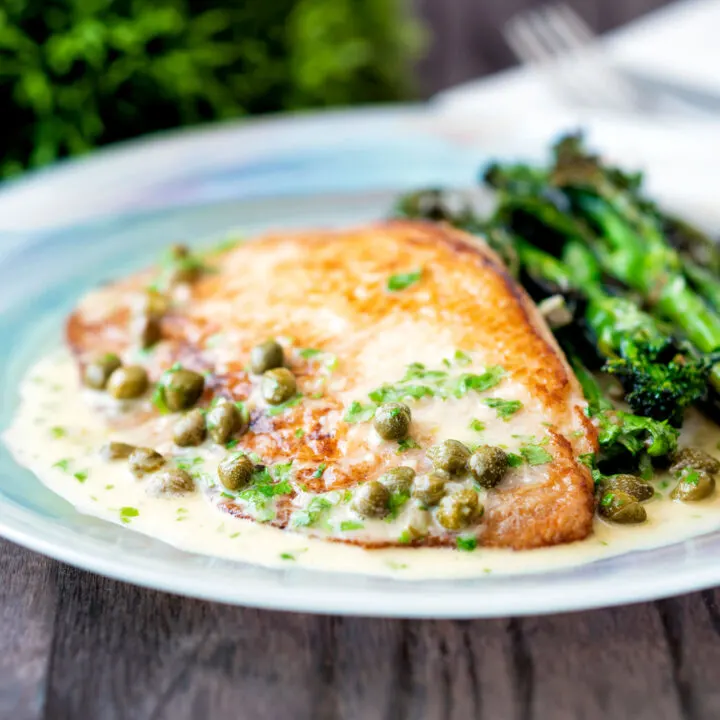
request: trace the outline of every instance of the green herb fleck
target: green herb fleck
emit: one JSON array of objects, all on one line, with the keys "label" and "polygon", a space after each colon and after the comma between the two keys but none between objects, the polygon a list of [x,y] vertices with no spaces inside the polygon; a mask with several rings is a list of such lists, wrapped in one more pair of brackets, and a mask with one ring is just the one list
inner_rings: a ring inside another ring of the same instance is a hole
[{"label": "green herb fleck", "polygon": [[60,426],[54,426],[50,428],[50,432],[53,437],[57,439],[65,437],[67,433],[66,429]]},{"label": "green herb fleck", "polygon": [[359,530],[364,529],[363,523],[357,521],[351,520],[347,520],[340,523],[340,530],[343,532]]},{"label": "green herb fleck", "polygon": [[179,507],[176,512],[178,515],[185,514],[189,512],[188,509],[183,507]]},{"label": "green herb fleck", "polygon": [[614,497],[614,493],[610,492],[606,492],[602,497],[601,501],[601,505],[605,507],[609,506],[613,501],[615,496]]},{"label": "green herb fleck", "polygon": [[86,480],[88,476],[88,472],[86,471],[78,471],[73,474],[73,477],[79,481],[79,482],[84,483]]},{"label": "green herb fleck", "polygon": [[238,440],[236,439],[232,439],[225,444],[226,449],[232,449],[237,446],[238,442]]},{"label": "green herb fleck", "polygon": [[241,533],[240,532],[237,532],[233,533],[228,536],[230,539],[234,539],[240,536]]},{"label": "green herb fleck", "polygon": [[529,444],[521,446],[520,451],[521,455],[529,465],[534,466],[545,464],[552,461],[553,457],[549,452],[539,445],[533,444]]},{"label": "green herb fleck", "polygon": [[682,482],[695,486],[697,486],[699,482],[700,477],[698,472],[693,469],[689,469],[686,473],[682,478]]},{"label": "green herb fleck", "polygon": [[392,560],[387,560],[387,564],[391,569],[398,570],[407,569],[408,565],[404,563],[400,563]]},{"label": "green herb fleck", "polygon": [[305,432],[303,428],[296,428],[294,432],[294,436],[297,438],[301,438],[304,436]]},{"label": "green herb fleck", "polygon": [[302,394],[297,394],[285,402],[268,408],[267,411],[267,415],[273,417],[283,413],[287,410],[300,404],[303,398]]},{"label": "green herb fleck", "polygon": [[389,511],[386,520],[391,521],[396,518],[401,510],[410,498],[410,494],[406,492],[397,492],[391,494],[388,503],[388,507]]},{"label": "green herb fleck", "polygon": [[284,560],[292,561],[296,561],[296,557],[292,554],[287,552],[284,552],[280,554],[280,558]]},{"label": "green herb fleck", "polygon": [[311,359],[318,356],[322,354],[323,351],[317,349],[309,348],[299,349],[299,355],[304,359]]},{"label": "green herb fleck", "polygon": [[69,466],[72,461],[66,458],[57,461],[52,467],[58,468],[64,472],[69,472]]},{"label": "green herb fleck", "polygon": [[311,477],[315,479],[317,479],[321,478],[327,466],[326,463],[322,462],[324,463],[320,463],[316,470],[313,473]]},{"label": "green herb fleck", "polygon": [[508,421],[510,417],[522,408],[522,402],[515,400],[505,400],[498,398],[488,398],[483,400],[483,403],[489,407],[496,410],[498,417],[502,418],[503,420]]},{"label": "green herb fleck", "polygon": [[523,456],[513,453],[507,453],[507,461],[509,467],[520,467],[523,463]]},{"label": "green herb fleck", "polygon": [[114,489],[115,486],[113,484],[109,484],[105,486],[106,491],[107,490],[111,490]]},{"label": "green herb fleck", "polygon": [[139,516],[139,512],[135,507],[124,506],[126,507],[121,507],[119,511],[121,522],[125,523],[129,523],[131,518]]},{"label": "green herb fleck", "polygon": [[471,535],[469,536],[458,536],[456,541],[458,550],[470,552],[470,551],[474,551],[477,547],[477,537]]},{"label": "green herb fleck", "polygon": [[389,277],[387,283],[387,289],[392,292],[400,291],[408,288],[420,281],[422,274],[422,268],[418,268],[417,270],[406,273],[395,274]]},{"label": "green herb fleck", "polygon": [[405,529],[400,534],[398,537],[398,542],[401,544],[410,544],[413,539],[411,534],[409,530]]},{"label": "green herb fleck", "polygon": [[353,401],[347,410],[343,418],[345,422],[350,423],[365,422],[371,420],[374,416],[376,407],[368,405],[363,405],[359,402]]},{"label": "green herb fleck", "polygon": [[291,517],[291,524],[296,527],[305,527],[312,526],[318,523],[321,518],[326,511],[333,507],[333,503],[325,497],[321,496],[316,496],[310,502],[304,510],[299,510],[294,512]]},{"label": "green herb fleck", "polygon": [[408,437],[398,442],[398,448],[396,453],[399,454],[406,452],[412,449],[419,449],[421,446],[412,438]]},{"label": "green herb fleck", "polygon": [[454,360],[457,365],[461,367],[467,366],[472,363],[472,358],[466,353],[459,349],[454,352]]},{"label": "green herb fleck", "polygon": [[486,427],[485,423],[477,419],[473,419],[470,423],[469,428],[474,431],[481,432],[485,431]]}]

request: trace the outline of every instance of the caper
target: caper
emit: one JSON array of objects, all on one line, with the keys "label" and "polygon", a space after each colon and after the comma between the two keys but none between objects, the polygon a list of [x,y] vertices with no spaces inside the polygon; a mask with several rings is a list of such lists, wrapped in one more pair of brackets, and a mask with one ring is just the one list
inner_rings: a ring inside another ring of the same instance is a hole
[{"label": "caper", "polygon": [[175,424],[173,430],[173,438],[176,445],[183,447],[200,445],[204,441],[206,434],[206,429],[205,418],[202,412],[196,408],[183,415]]},{"label": "caper", "polygon": [[218,466],[218,476],[223,486],[230,490],[239,490],[249,483],[254,470],[254,466],[250,458],[243,454],[235,453],[225,457]]},{"label": "caper", "polygon": [[274,340],[269,340],[252,348],[250,356],[250,366],[253,373],[262,374],[269,370],[282,367],[284,363],[284,354],[282,346]]},{"label": "caper", "polygon": [[147,289],[141,298],[137,308],[138,315],[145,315],[157,318],[161,317],[167,312],[170,302],[167,296],[153,289]]},{"label": "caper", "polygon": [[479,502],[478,493],[470,489],[463,489],[445,496],[440,502],[436,516],[440,525],[449,530],[459,530],[467,527],[481,515],[483,508]]},{"label": "caper", "polygon": [[502,479],[508,468],[508,460],[507,455],[501,448],[494,446],[484,445],[477,448],[471,455],[468,461],[468,468],[474,479],[484,488],[491,488],[496,486]]},{"label": "caper", "polygon": [[218,444],[224,444],[228,442],[233,435],[246,431],[248,427],[248,419],[246,411],[241,413],[233,403],[225,401],[220,403],[210,410],[207,415],[207,426],[208,432],[212,441]]},{"label": "caper", "polygon": [[179,468],[170,468],[157,474],[152,483],[154,491],[158,494],[167,494],[174,495],[192,492],[195,488],[194,480],[188,472]]},{"label": "caper", "polygon": [[352,506],[354,510],[364,517],[384,517],[387,513],[390,493],[384,485],[377,481],[373,480],[364,483],[355,491]]},{"label": "caper", "polygon": [[415,479],[412,489],[412,496],[427,506],[432,506],[437,504],[441,500],[445,493],[445,486],[449,478],[448,474],[443,471],[435,470],[425,475],[421,475]]},{"label": "caper", "polygon": [[121,367],[121,360],[115,353],[107,353],[86,365],[83,376],[83,381],[86,386],[97,390],[101,390],[105,388],[112,373]]},{"label": "caper", "polygon": [[134,365],[117,368],[110,377],[107,384],[107,390],[110,395],[119,400],[132,399],[139,397],[145,392],[148,386],[148,376],[146,371],[143,367]]},{"label": "caper", "polygon": [[606,519],[619,524],[637,524],[645,521],[647,517],[646,509],[632,496],[624,492],[609,490],[602,495],[598,508],[599,513]]},{"label": "caper", "polygon": [[169,279],[171,284],[182,283],[191,283],[196,281],[202,275],[202,265],[192,256],[188,247],[182,244],[176,244],[171,246],[170,253],[172,265]]},{"label": "caper", "polygon": [[128,459],[129,470],[137,477],[140,478],[147,474],[153,473],[165,464],[165,458],[153,449],[145,447],[140,447],[133,450]]},{"label": "caper", "polygon": [[170,411],[178,411],[191,408],[200,398],[204,389],[204,379],[201,374],[187,369],[180,368],[165,374],[161,381],[165,402]]},{"label": "caper", "polygon": [[685,502],[696,502],[707,498],[713,493],[716,483],[714,477],[710,474],[701,470],[695,470],[687,467],[682,473],[679,483],[671,493],[671,498]]},{"label": "caper", "polygon": [[142,315],[135,318],[132,323],[131,332],[133,336],[137,341],[141,348],[146,349],[151,347],[159,341],[161,337],[161,323],[158,317],[151,315]]},{"label": "caper", "polygon": [[408,406],[404,404],[395,402],[389,402],[380,405],[375,412],[373,422],[373,426],[380,437],[386,440],[402,440],[407,437],[411,420],[411,412]]},{"label": "caper", "polygon": [[265,400],[269,403],[275,405],[280,404],[288,400],[296,394],[297,387],[295,378],[291,371],[285,368],[279,367],[267,371],[263,374],[262,381],[262,393]]},{"label": "caper", "polygon": [[409,493],[416,473],[412,468],[405,466],[398,466],[388,470],[378,478],[378,481],[386,487],[392,494],[401,493]]},{"label": "caper", "polygon": [[601,484],[601,489],[603,493],[607,491],[616,491],[623,492],[634,497],[638,502],[643,502],[653,497],[654,493],[654,489],[651,485],[632,475],[626,474],[621,474],[605,478]]},{"label": "caper", "polygon": [[452,474],[458,474],[464,472],[467,468],[468,461],[470,457],[470,452],[466,446],[457,440],[450,439],[435,445],[428,449],[427,455],[436,469],[442,470]]},{"label": "caper", "polygon": [[720,472],[720,462],[709,454],[700,449],[689,447],[681,450],[675,454],[670,470],[673,473],[677,473],[686,468],[690,468],[708,473],[714,475]]},{"label": "caper", "polygon": [[129,457],[132,452],[136,449],[135,446],[122,442],[111,441],[101,449],[101,456],[106,460],[110,460],[125,459]]}]

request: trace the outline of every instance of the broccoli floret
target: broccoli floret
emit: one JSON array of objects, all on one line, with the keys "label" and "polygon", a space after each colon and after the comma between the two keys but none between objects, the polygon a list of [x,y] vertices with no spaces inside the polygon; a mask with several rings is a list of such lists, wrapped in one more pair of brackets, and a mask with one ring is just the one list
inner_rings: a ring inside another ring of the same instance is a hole
[{"label": "broccoli floret", "polygon": [[643,454],[656,460],[672,457],[676,450],[679,431],[667,422],[640,416],[616,409],[595,378],[581,362],[573,347],[566,344],[565,349],[588,404],[588,414],[594,421],[598,429],[598,440],[601,452],[597,464],[604,471],[619,459],[629,456],[638,464],[642,463]]}]

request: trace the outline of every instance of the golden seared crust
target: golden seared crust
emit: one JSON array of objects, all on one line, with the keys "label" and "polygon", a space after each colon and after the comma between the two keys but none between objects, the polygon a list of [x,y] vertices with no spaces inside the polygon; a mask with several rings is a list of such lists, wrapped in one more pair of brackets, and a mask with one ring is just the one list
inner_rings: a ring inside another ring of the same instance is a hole
[{"label": "golden seared crust", "polygon": [[[574,458],[596,447],[595,431],[580,411],[581,395],[575,378],[533,303],[508,275],[498,258],[481,240],[438,224],[396,221],[347,230],[270,235],[211,258],[215,269],[188,288],[190,296],[162,319],[163,343],[144,361],[153,379],[176,360],[193,369],[212,371],[206,395],[220,394],[237,399],[248,399],[256,381],[245,369],[252,346],[270,337],[291,337],[296,348],[319,348],[339,358],[338,368],[318,392],[316,364],[293,355],[291,366],[307,401],[273,418],[259,408],[252,412],[251,432],[242,438],[240,446],[257,451],[266,462],[290,458],[328,465],[322,478],[314,478],[311,470],[301,471],[301,479],[312,493],[350,486],[374,477],[399,461],[394,447],[359,447],[353,428],[340,420],[349,398],[365,398],[368,389],[398,377],[392,373],[375,383],[378,373],[414,348],[425,358],[449,346],[475,352],[485,366],[503,366],[507,380],[522,391],[526,407],[552,429],[552,462],[544,466],[532,483],[491,492],[479,539],[489,545],[521,549],[572,541],[589,535],[592,525],[592,483],[588,469]],[[134,296],[151,280],[152,273],[143,273],[92,295],[68,320],[67,337],[81,364],[101,351],[124,351],[131,343],[127,325]],[[422,280],[400,292],[387,292],[387,278],[422,268]],[[455,544],[454,535],[434,535],[425,544]],[[427,428],[417,439],[424,445],[436,439]],[[221,350],[211,341],[221,334],[226,340]],[[280,511],[275,523],[284,527],[288,515]]]}]

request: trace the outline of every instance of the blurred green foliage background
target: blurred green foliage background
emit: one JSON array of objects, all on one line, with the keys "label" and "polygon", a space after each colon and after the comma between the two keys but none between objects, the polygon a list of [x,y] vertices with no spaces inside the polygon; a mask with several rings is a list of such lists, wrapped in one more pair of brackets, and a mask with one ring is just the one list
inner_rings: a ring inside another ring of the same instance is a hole
[{"label": "blurred green foliage background", "polygon": [[422,32],[399,0],[0,0],[0,179],[100,145],[158,130],[254,113],[402,99],[411,95],[410,66],[422,42]]}]

